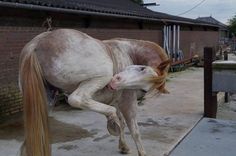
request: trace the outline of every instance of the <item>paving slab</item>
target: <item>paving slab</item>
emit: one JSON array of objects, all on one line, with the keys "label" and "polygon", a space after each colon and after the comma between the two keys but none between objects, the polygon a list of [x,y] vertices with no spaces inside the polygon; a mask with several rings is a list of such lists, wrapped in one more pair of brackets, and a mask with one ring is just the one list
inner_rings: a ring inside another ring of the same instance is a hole
[{"label": "paving slab", "polygon": [[[168,155],[169,153],[178,143],[194,126],[202,117],[203,111],[203,69],[199,68],[189,68],[188,70],[171,74],[169,76],[167,84],[167,88],[171,93],[150,98],[145,100],[144,105],[138,107],[138,122],[144,146],[148,156],[161,156]],[[109,135],[106,128],[106,120],[104,116],[96,113],[82,110],[63,108],[52,112],[50,121],[51,125],[53,141],[53,156],[121,156],[118,150],[118,138]],[[16,156],[16,155],[23,140],[23,126],[19,123],[14,123],[7,126],[0,127],[0,156]],[[131,153],[126,156],[138,156],[137,151],[133,141],[127,129],[125,131],[127,143],[131,149]]]},{"label": "paving slab", "polygon": [[235,156],[236,150],[235,146],[236,144],[236,121],[224,120],[215,119],[203,118],[197,125],[189,134],[173,151],[170,155],[171,156]]}]

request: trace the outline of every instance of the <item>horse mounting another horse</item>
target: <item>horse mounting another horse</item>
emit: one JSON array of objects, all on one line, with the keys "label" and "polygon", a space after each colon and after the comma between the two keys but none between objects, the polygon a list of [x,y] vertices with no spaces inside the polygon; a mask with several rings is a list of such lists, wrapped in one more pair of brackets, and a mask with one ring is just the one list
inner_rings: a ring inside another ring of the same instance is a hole
[{"label": "horse mounting another horse", "polygon": [[170,62],[166,54],[162,48],[153,42],[120,38],[102,41],[93,38],[81,32],[70,29],[60,29],[49,32],[45,32],[40,34],[26,44],[21,53],[20,60],[19,83],[23,96],[25,131],[25,141],[22,147],[21,155],[32,156],[51,156],[51,150],[47,108],[47,98],[44,84],[48,83],[62,90],[68,94],[68,102],[72,107],[85,109],[100,113],[107,117],[107,128],[110,134],[119,136],[119,150],[124,154],[129,153],[130,149],[126,143],[124,136],[124,128],[126,123],[130,131],[137,148],[139,156],[145,156],[146,153],[142,144],[140,135],[136,119],[137,99],[136,91],[141,89],[146,91],[157,90],[163,93],[167,93],[165,86],[165,82],[169,67]]}]

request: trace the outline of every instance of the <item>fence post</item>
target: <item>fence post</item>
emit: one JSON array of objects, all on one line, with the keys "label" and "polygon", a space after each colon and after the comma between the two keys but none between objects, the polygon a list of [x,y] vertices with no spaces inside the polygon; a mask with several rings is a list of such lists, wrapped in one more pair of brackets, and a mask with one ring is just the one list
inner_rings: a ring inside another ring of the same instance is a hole
[{"label": "fence post", "polygon": [[205,47],[204,50],[204,117],[216,118],[217,108],[217,94],[216,92],[212,92],[212,63],[215,58],[215,51],[210,47]]},{"label": "fence post", "polygon": [[[227,92],[225,92],[225,94],[224,98],[225,102],[228,102],[229,100],[229,93]],[[226,51],[224,51],[224,60],[228,60],[228,52]]]}]

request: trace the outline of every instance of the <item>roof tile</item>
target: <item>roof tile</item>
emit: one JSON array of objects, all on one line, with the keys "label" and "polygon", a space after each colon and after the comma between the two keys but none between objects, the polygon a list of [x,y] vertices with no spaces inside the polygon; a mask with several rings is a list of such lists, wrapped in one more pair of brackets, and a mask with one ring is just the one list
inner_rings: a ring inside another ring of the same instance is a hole
[{"label": "roof tile", "polygon": [[0,2],[21,3],[19,4],[29,5],[44,6],[52,8],[61,8],[75,10],[88,11],[90,12],[103,13],[111,15],[117,15],[123,17],[133,17],[144,18],[148,20],[163,20],[167,22],[174,22],[174,21],[182,23],[197,24],[204,24],[209,25],[209,23],[202,21],[176,16],[171,15],[163,13],[157,12],[152,11],[133,2],[129,0],[0,0]]}]

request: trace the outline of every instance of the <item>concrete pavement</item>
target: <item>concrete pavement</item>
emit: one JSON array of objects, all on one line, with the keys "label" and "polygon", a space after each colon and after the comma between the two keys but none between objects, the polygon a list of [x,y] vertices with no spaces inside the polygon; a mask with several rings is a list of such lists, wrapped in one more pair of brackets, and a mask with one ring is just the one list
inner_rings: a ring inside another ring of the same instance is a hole
[{"label": "concrete pavement", "polygon": [[170,156],[234,156],[236,152],[235,146],[236,142],[236,123],[235,121],[214,119],[204,118],[182,142],[178,145],[176,149],[174,149]]},{"label": "concrete pavement", "polygon": [[[160,156],[167,155],[176,145],[202,117],[203,111],[203,70],[200,68],[190,68],[185,71],[170,74],[167,84],[170,94],[162,95],[148,99],[146,99],[143,106],[139,106],[138,113],[138,120],[143,142],[148,156]],[[52,112],[51,124],[53,139],[53,156],[119,156],[121,155],[118,150],[118,138],[109,135],[106,129],[106,121],[105,117],[97,113],[71,109],[66,107]],[[21,121],[0,126],[0,156],[15,156],[19,150],[20,145],[23,139],[23,131]],[[137,156],[137,151],[127,129],[126,130],[126,139],[133,153],[126,155],[129,156]]]}]

